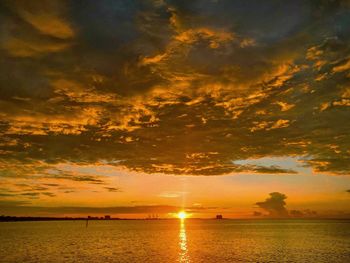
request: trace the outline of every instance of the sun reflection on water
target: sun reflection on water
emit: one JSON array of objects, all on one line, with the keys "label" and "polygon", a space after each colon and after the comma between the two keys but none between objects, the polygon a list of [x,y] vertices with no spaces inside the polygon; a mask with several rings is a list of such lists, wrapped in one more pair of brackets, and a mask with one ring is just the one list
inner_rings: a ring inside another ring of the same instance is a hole
[{"label": "sun reflection on water", "polygon": [[187,239],[184,219],[181,219],[180,222],[179,242],[179,246],[180,250],[179,255],[179,262],[181,262],[185,263],[190,262],[190,259],[188,254]]}]

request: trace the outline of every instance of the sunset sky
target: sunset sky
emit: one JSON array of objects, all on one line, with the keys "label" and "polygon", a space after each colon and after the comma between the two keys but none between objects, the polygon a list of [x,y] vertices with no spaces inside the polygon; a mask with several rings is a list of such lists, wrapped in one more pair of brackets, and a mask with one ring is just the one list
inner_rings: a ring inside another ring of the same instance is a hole
[{"label": "sunset sky", "polygon": [[193,217],[213,217],[218,214],[234,218],[293,217],[350,217],[350,1],[307,1],[155,0],[86,0],[82,1],[48,0],[5,0],[0,2],[0,215],[61,216],[111,215],[116,217],[141,218],[155,213],[162,217],[171,217],[180,210],[185,210]]}]

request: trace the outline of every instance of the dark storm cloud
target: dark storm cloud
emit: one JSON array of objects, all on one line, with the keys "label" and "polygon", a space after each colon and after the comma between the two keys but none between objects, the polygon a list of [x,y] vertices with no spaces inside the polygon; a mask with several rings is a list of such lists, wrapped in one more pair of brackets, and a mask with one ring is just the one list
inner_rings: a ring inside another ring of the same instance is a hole
[{"label": "dark storm cloud", "polygon": [[107,163],[140,172],[155,173],[205,175],[217,175],[241,172],[268,174],[296,173],[283,167],[271,166],[237,165],[233,161],[266,157],[297,156],[316,171],[331,174],[350,174],[350,126],[348,121],[350,101],[350,32],[349,28],[350,6],[347,1],[114,1],[16,1],[1,2],[0,51],[0,153],[1,177],[17,177],[36,176],[101,184],[103,180],[99,177],[70,174],[66,172],[48,173],[50,167],[59,163],[94,164]]},{"label": "dark storm cloud", "polygon": [[297,218],[306,218],[315,217],[319,215],[316,211],[308,209],[300,210],[297,209],[287,210],[285,201],[288,197],[286,195],[278,192],[273,192],[269,194],[270,196],[265,201],[261,202],[257,202],[255,205],[260,208],[269,214],[265,215],[263,213],[256,211],[252,212],[254,216],[261,216],[265,217],[266,216],[274,218],[284,218],[288,217]]},{"label": "dark storm cloud", "polygon": [[271,196],[262,202],[257,202],[256,205],[260,208],[264,210],[269,213],[269,216],[274,217],[288,217],[288,212],[285,206],[286,204],[285,200],[287,196],[281,193],[277,192],[275,192],[268,194]]}]

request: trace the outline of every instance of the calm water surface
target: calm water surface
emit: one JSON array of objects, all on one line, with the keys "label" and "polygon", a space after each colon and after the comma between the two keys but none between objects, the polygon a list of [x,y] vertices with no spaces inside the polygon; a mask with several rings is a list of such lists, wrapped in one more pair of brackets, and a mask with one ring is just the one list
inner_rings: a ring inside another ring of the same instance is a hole
[{"label": "calm water surface", "polygon": [[145,220],[123,221],[91,221],[86,229],[84,221],[25,222],[16,222],[0,223],[0,262],[328,262],[350,262],[350,220],[340,220],[188,220],[183,221],[177,220]]}]

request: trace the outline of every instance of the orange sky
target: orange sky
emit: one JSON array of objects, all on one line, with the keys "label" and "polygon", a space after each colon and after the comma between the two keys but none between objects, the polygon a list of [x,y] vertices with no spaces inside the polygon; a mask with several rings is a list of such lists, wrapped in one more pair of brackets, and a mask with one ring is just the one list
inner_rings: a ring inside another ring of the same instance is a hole
[{"label": "orange sky", "polygon": [[14,1],[1,2],[0,56],[0,214],[21,215],[66,215],[109,214],[125,217],[144,217],[154,213],[167,218],[180,209],[186,209],[195,217],[212,217],[218,213],[231,217],[350,217],[350,110],[350,41],[348,29],[350,6],[347,1],[307,1],[282,3],[277,2],[201,1],[88,1],[84,3],[55,0],[31,1]]},{"label": "orange sky", "polygon": [[[98,179],[105,183],[89,183],[73,182],[69,180],[43,178],[37,180],[21,178],[2,181],[3,187],[12,187],[15,192],[14,184],[20,190],[26,185],[28,189],[27,193],[41,193],[33,196],[29,196],[25,199],[30,201],[30,206],[57,208],[52,210],[41,209],[39,215],[72,216],[98,215],[111,214],[116,217],[136,218],[143,218],[153,214],[162,217],[174,217],[174,213],[183,209],[188,211],[191,217],[213,217],[217,214],[222,214],[227,217],[238,218],[253,217],[253,211],[259,211],[267,215],[268,213],[256,205],[257,202],[265,200],[270,192],[278,191],[287,195],[286,206],[288,210],[309,210],[317,211],[318,216],[332,216],[343,217],[342,213],[347,213],[349,208],[349,195],[343,189],[349,178],[340,176],[332,177],[322,174],[314,173],[309,169],[301,168],[300,174],[287,175],[281,174],[268,175],[250,174],[237,174],[221,176],[178,176],[157,174],[153,175],[124,171],[109,165],[66,165],[57,165],[64,170],[80,176],[98,175]],[[19,208],[12,211],[15,214],[31,215],[32,211]],[[110,207],[130,207],[130,212],[118,212],[118,208],[114,210]],[[133,207],[135,211],[141,206],[150,206],[149,211],[133,212]],[[59,207],[78,207],[67,212]],[[80,211],[79,207],[86,207],[91,208],[88,212]],[[106,209],[94,210],[93,207],[106,207]],[[23,200],[23,196],[21,196],[11,200]],[[174,206],[164,210],[160,206]],[[53,195],[45,195],[45,191],[50,193]],[[11,208],[6,209],[11,213]],[[41,186],[48,189],[40,189]]]}]

